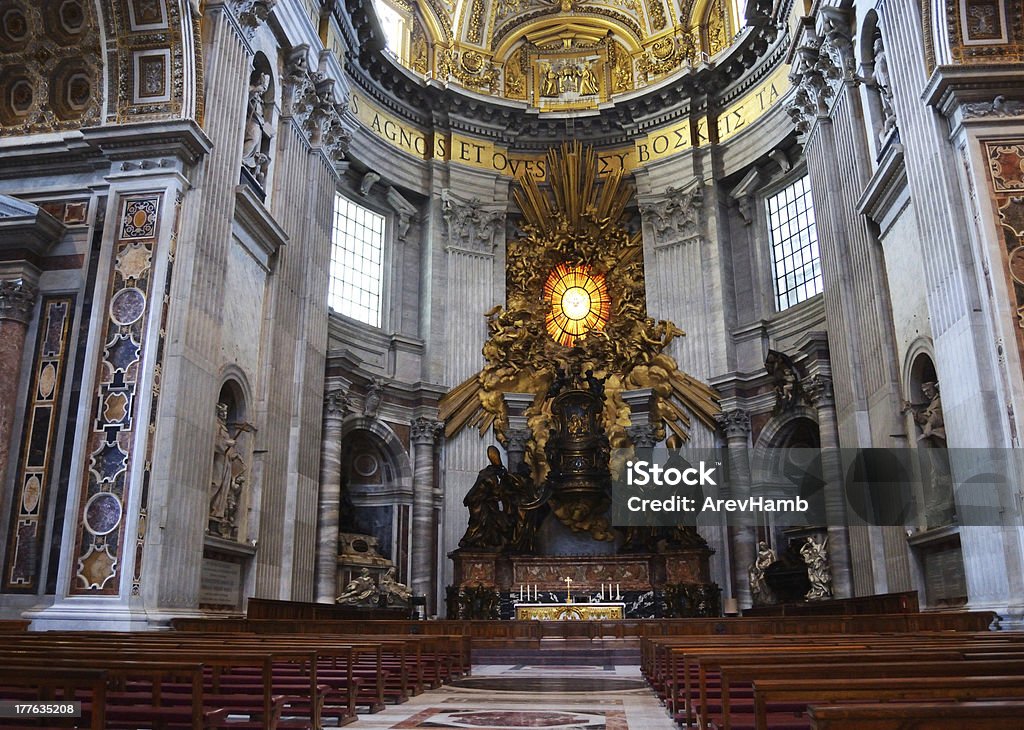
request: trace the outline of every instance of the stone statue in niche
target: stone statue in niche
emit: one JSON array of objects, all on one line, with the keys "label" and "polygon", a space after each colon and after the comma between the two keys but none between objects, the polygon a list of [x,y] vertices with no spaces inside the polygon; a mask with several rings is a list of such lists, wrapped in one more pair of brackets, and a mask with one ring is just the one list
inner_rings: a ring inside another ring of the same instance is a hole
[{"label": "stone statue in niche", "polygon": [[238,510],[248,478],[249,468],[247,452],[239,443],[239,434],[254,432],[254,428],[248,423],[228,423],[228,405],[222,402],[217,404],[217,429],[209,508],[209,531],[218,536],[234,540],[238,535]]},{"label": "stone statue in niche", "polygon": [[776,553],[765,541],[759,541],[756,561],[747,569],[751,595],[755,606],[774,604],[774,596],[765,578],[766,570],[778,560]]},{"label": "stone statue in niche", "polygon": [[903,402],[903,412],[911,412],[915,421],[921,429],[921,433],[918,437],[918,441],[934,447],[946,447],[946,436],[938,382],[924,382],[921,386],[922,393],[926,400],[925,404],[913,404],[909,402]]},{"label": "stone statue in niche", "polygon": [[269,89],[271,79],[269,74],[255,70],[249,86],[244,138],[242,152],[242,166],[261,187],[265,187],[270,160],[270,141],[272,137],[266,115],[266,95]]},{"label": "stone statue in niche", "polygon": [[800,553],[807,567],[807,572],[811,587],[805,597],[809,600],[820,600],[832,597],[832,579],[831,568],[827,552],[827,537],[818,537],[813,535],[808,537],[804,545],[800,548]]},{"label": "stone statue in niche", "polygon": [[881,35],[875,39],[873,48],[874,56],[874,63],[871,80],[871,85],[878,91],[881,103],[883,118],[881,127],[878,132],[879,140],[884,142],[896,125],[896,118],[892,102],[893,98],[891,87],[891,78],[888,66],[887,54]]},{"label": "stone statue in niche", "polygon": [[928,381],[921,384],[921,392],[925,399],[924,403],[914,404],[904,400],[902,412],[911,414],[920,431],[916,441],[923,450],[919,452],[920,456],[921,476],[925,486],[925,500],[926,520],[929,527],[936,527],[951,524],[955,519],[955,511],[951,467],[946,449],[947,443],[939,386],[938,382]]}]

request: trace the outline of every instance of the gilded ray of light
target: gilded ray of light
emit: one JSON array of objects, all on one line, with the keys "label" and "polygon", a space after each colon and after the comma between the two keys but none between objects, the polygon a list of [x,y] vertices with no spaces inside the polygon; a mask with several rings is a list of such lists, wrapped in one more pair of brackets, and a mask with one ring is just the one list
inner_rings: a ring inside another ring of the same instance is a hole
[{"label": "gilded ray of light", "polygon": [[603,330],[610,314],[610,302],[605,277],[585,265],[575,266],[564,263],[558,265],[550,274],[545,285],[545,299],[550,303],[551,309],[546,317],[547,331],[554,340],[567,347],[573,347],[576,339],[587,332]]}]

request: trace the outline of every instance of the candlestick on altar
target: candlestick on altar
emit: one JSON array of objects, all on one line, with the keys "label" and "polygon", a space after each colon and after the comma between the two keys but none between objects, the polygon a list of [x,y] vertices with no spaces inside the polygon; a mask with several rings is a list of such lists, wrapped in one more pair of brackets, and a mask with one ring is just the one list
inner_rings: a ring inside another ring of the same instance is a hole
[{"label": "candlestick on altar", "polygon": [[622,597],[619,589],[619,585],[620,584],[616,583],[616,600],[621,600]]},{"label": "candlestick on altar", "polygon": [[599,596],[602,601],[604,600],[604,586],[603,582],[600,586]]},{"label": "candlestick on altar", "polygon": [[519,598],[520,602],[523,602],[524,593],[523,588],[523,584],[521,584],[520,587],[520,594]]}]

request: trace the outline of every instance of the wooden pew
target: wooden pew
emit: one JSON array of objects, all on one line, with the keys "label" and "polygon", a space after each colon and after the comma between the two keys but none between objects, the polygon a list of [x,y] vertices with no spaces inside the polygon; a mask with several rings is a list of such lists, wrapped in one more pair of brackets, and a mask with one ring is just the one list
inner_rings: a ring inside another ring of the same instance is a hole
[{"label": "wooden pew", "polygon": [[969,701],[965,702],[903,702],[881,703],[850,703],[839,705],[816,705],[809,707],[808,712],[812,730],[819,730],[907,730],[1024,730],[1024,701]]},{"label": "wooden pew", "polygon": [[769,730],[768,708],[771,703],[798,703],[807,706],[849,701],[872,702],[918,700],[966,701],[980,699],[1024,699],[1024,678],[1017,676],[986,676],[959,675],[938,677],[897,677],[837,679],[826,678],[806,679],[758,679],[754,681],[754,730]]}]

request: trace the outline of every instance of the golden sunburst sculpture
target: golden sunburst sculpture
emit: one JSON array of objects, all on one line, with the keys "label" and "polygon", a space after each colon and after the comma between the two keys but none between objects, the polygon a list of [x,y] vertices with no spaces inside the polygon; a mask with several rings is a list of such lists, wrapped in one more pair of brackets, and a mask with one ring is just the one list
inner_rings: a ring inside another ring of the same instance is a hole
[{"label": "golden sunburst sculpture", "polygon": [[[499,442],[506,444],[508,421],[504,393],[531,393],[535,399],[526,414],[532,434],[526,457],[536,484],[542,483],[548,472],[544,450],[551,424],[549,391],[558,371],[584,373],[605,382],[604,426],[612,448],[629,448],[630,409],[621,397],[624,390],[651,388],[654,394],[651,421],[660,440],[670,431],[681,441],[689,440],[690,414],[713,429],[719,408],[717,392],[681,371],[665,347],[684,332],[668,321],[655,321],[647,316],[641,232],[629,232],[626,209],[633,192],[618,169],[600,179],[596,151],[577,142],[547,153],[547,191],[533,177],[523,177],[513,195],[523,217],[520,236],[509,243],[507,253],[507,303],[486,313],[490,335],[482,350],[486,363],[481,372],[456,387],[441,400],[440,411],[449,439],[468,426],[477,427],[482,437],[492,425]],[[592,529],[588,524],[568,525],[578,530]]]}]

